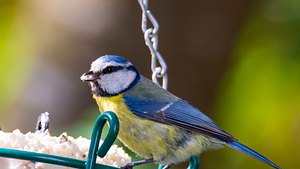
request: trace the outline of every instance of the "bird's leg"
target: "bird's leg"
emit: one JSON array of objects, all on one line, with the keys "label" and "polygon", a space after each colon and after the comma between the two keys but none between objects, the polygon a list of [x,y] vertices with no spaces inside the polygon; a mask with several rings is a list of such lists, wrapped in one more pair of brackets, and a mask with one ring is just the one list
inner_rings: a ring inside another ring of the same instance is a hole
[{"label": "bird's leg", "polygon": [[142,160],[129,163],[128,163],[124,166],[120,168],[122,169],[132,169],[132,168],[142,164],[150,163],[155,162],[153,159],[154,158],[149,158],[151,159],[146,159]]},{"label": "bird's leg", "polygon": [[164,165],[163,169],[168,169],[172,167],[173,165],[174,164],[169,164],[165,166]]}]

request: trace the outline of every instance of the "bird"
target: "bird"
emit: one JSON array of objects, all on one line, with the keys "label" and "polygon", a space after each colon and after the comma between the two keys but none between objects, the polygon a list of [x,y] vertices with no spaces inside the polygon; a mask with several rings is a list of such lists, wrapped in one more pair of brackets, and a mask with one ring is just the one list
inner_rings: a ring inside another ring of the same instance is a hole
[{"label": "bird", "polygon": [[251,156],[263,162],[276,169],[280,169],[280,167],[262,155],[239,142],[236,138],[226,132],[222,129],[211,119],[197,108],[186,101],[176,96],[150,80],[139,73],[138,69],[128,60],[120,56],[114,55],[104,55],[93,61],[89,71],[83,74],[80,78],[83,81],[89,83],[93,97],[98,105],[100,113],[107,111],[111,111],[115,113],[119,119],[120,127],[118,138],[123,144],[139,156],[144,159],[142,160],[129,163],[122,167],[122,169],[130,169],[139,165],[152,162],[162,164],[167,169],[177,164],[185,161],[194,156],[198,156],[203,152],[208,150],[221,148],[227,146]]}]

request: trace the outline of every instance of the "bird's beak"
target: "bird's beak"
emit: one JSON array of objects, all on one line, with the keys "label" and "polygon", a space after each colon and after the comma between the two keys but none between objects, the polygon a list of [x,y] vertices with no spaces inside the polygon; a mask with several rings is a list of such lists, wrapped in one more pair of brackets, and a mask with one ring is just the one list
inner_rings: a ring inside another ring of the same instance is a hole
[{"label": "bird's beak", "polygon": [[94,81],[99,78],[93,71],[91,71],[84,73],[80,78],[81,80],[87,82]]}]

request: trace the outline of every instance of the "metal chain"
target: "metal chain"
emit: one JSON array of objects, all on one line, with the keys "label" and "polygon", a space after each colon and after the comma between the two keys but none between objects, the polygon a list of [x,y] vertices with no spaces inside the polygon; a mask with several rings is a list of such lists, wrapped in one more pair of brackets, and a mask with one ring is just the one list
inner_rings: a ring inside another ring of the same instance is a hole
[{"label": "metal chain", "polygon": [[[152,13],[148,8],[148,0],[138,0],[142,10],[142,23],[141,27],[144,34],[144,36],[145,42],[149,49],[151,53],[151,63],[152,77],[152,81],[157,84],[161,85],[158,79],[158,78],[162,78],[162,88],[167,89],[168,82],[167,69],[167,65],[162,56],[158,50],[158,38],[159,24],[158,22]],[[149,27],[148,22],[148,20],[151,25]],[[157,65],[157,61],[158,63],[160,65]]]}]

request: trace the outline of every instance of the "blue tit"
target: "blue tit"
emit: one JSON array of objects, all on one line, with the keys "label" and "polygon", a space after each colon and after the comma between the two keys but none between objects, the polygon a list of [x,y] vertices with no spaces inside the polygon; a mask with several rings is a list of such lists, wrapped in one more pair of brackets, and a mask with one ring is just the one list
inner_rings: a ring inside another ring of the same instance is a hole
[{"label": "blue tit", "polygon": [[247,154],[262,161],[275,168],[279,169],[280,167],[255,151],[238,142],[235,138],[220,128],[207,116],[186,101],[174,95],[140,74],[135,66],[129,61],[119,56],[109,55],[101,56],[91,64],[90,71],[81,75],[81,80],[89,82],[93,96],[96,101],[99,108],[100,112],[113,111],[119,119],[120,125],[120,131],[118,137],[121,142],[138,155],[146,159],[144,160],[130,163],[122,168],[130,168],[145,163],[154,162],[162,164],[167,168],[178,163],[188,160],[191,156],[197,156],[204,151],[219,148],[226,146]]}]

